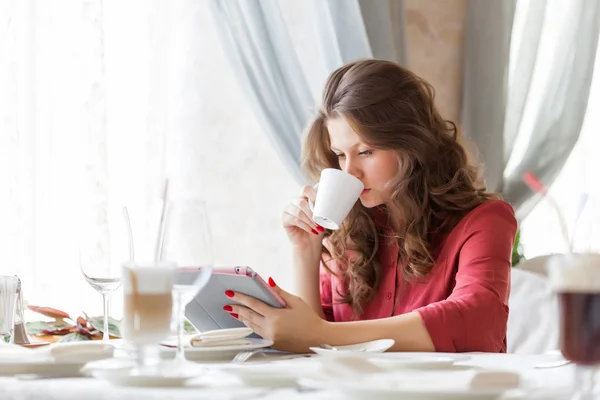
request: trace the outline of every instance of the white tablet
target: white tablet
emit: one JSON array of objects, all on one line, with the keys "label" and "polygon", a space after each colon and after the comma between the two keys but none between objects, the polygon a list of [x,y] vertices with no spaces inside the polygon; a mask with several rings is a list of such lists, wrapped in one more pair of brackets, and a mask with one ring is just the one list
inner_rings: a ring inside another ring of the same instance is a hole
[{"label": "white tablet", "polygon": [[285,302],[258,274],[248,267],[238,266],[234,267],[218,268],[214,269],[207,284],[186,307],[185,316],[198,331],[202,332],[211,330],[244,327],[245,325],[222,308],[226,305],[237,304],[234,300],[224,295],[227,289],[253,297],[273,307],[282,308],[286,306]]}]

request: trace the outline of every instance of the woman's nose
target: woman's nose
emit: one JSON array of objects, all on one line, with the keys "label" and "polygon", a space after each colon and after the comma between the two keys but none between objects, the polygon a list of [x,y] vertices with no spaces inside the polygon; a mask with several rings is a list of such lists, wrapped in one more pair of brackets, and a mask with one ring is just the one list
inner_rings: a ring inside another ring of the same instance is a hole
[{"label": "woman's nose", "polygon": [[362,174],[360,169],[356,162],[354,162],[351,160],[347,160],[347,161],[344,166],[343,171],[359,179],[361,179]]}]

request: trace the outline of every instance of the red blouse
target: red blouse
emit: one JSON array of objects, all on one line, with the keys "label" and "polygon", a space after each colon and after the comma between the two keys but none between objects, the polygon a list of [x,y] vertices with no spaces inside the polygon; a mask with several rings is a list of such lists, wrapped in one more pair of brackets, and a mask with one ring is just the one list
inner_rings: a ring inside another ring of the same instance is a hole
[{"label": "red blouse", "polygon": [[[321,263],[320,282],[321,303],[327,320],[338,322],[384,318],[415,311],[421,315],[437,352],[506,352],[506,336],[510,282],[511,256],[517,225],[512,207],[504,201],[488,201],[468,213],[439,245],[434,265],[427,277],[409,283],[403,280],[397,264],[398,244],[381,238],[380,257],[384,276],[375,297],[364,307],[363,315],[353,318],[352,306],[338,303],[344,290],[341,280],[327,271]],[[326,263],[333,272],[339,271],[339,266],[335,260]]]}]

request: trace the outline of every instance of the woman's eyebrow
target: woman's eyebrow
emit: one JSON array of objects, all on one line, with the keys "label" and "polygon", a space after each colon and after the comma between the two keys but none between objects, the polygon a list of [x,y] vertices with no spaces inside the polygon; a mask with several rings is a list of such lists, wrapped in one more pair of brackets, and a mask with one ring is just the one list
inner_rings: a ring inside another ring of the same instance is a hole
[{"label": "woman's eyebrow", "polygon": [[[353,145],[348,149],[351,150],[362,145],[361,143],[357,143]],[[330,149],[335,152],[336,151],[340,151],[339,149],[334,146],[330,146]]]}]

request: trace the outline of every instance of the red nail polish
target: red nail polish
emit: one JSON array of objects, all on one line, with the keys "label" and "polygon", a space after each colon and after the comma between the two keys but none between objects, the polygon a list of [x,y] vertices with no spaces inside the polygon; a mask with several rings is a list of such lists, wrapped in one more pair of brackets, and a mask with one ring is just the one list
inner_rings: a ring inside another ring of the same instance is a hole
[{"label": "red nail polish", "polygon": [[223,310],[231,312],[229,311],[232,311],[232,306],[226,305],[223,308]]},{"label": "red nail polish", "polygon": [[234,296],[234,292],[230,290],[226,290],[228,291],[225,291],[225,295],[230,298],[232,298]]},{"label": "red nail polish", "polygon": [[325,232],[325,230],[322,226],[318,225],[317,226],[317,230],[320,232]]},{"label": "red nail polish", "polygon": [[273,280],[270,276],[268,280],[269,286],[274,287],[276,286],[276,284],[274,280]]},{"label": "red nail polish", "polygon": [[230,313],[231,316],[237,319],[238,319],[238,314],[234,313]]},{"label": "red nail polish", "polygon": [[318,235],[318,232],[316,230],[312,229],[312,233],[316,235]]}]

